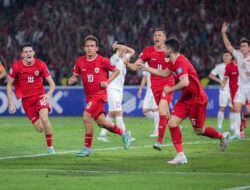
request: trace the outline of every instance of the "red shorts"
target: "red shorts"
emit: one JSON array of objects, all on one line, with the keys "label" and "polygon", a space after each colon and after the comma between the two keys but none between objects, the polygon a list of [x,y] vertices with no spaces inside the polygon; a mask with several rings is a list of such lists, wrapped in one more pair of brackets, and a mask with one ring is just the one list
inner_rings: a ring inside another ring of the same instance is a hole
[{"label": "red shorts", "polygon": [[206,110],[207,102],[203,103],[198,103],[200,102],[194,101],[190,102],[186,101],[180,99],[175,105],[171,115],[174,115],[182,119],[184,119],[187,117],[189,117],[193,127],[196,128],[203,128],[205,123],[206,115]]},{"label": "red shorts", "polygon": [[173,98],[173,93],[169,93],[167,94],[163,92],[165,91],[152,91],[155,99],[156,104],[159,105],[161,99],[163,99],[167,101],[168,103],[169,105],[172,100]]},{"label": "red shorts", "polygon": [[85,111],[91,114],[92,117],[96,120],[99,116],[100,114],[105,113],[105,104],[106,102],[102,99],[104,98],[92,98],[87,100],[87,104],[85,108]]},{"label": "red shorts", "polygon": [[35,123],[39,118],[39,110],[43,108],[45,108],[49,110],[50,112],[50,109],[49,102],[42,99],[44,98],[40,96],[42,95],[36,96],[35,94],[35,96],[24,98],[22,99],[22,103],[24,110],[26,113],[29,119],[32,123]]}]

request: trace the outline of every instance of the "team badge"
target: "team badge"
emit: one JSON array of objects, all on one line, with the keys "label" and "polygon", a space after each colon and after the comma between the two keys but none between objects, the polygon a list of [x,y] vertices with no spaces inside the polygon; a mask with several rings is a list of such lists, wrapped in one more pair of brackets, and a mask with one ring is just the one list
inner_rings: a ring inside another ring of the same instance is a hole
[{"label": "team badge", "polygon": [[37,76],[39,75],[39,71],[35,71],[34,73],[36,77]]},{"label": "team badge", "polygon": [[95,73],[99,73],[100,69],[98,68],[96,68],[94,69]]},{"label": "team badge", "polygon": [[181,67],[180,66],[177,70],[177,74],[181,74],[183,71]]}]

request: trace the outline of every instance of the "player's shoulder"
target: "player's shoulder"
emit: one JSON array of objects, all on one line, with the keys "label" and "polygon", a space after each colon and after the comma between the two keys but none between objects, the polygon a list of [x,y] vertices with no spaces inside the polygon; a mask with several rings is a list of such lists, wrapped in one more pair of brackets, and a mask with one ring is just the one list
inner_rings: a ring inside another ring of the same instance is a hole
[{"label": "player's shoulder", "polygon": [[99,55],[97,55],[96,60],[103,62],[105,62],[105,63],[110,61],[110,59],[106,57]]},{"label": "player's shoulder", "polygon": [[46,63],[40,59],[36,58],[35,59],[35,63],[42,65],[46,65]]}]

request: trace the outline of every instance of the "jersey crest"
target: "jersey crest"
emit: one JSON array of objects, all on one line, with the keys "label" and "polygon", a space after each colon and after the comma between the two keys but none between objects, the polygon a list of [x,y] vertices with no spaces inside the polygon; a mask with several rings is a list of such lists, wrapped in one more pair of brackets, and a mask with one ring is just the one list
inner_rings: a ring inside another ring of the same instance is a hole
[{"label": "jersey crest", "polygon": [[94,69],[95,73],[99,73],[100,69],[98,68],[96,68]]}]

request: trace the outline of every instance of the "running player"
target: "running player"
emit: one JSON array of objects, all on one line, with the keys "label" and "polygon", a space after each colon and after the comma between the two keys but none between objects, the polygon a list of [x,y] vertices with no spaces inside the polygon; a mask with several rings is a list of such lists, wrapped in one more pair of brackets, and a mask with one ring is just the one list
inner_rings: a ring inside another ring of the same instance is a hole
[{"label": "running player", "polygon": [[[119,71],[116,67],[111,65],[109,59],[101,56],[97,54],[98,48],[99,50],[98,40],[95,36],[89,35],[84,40],[84,50],[87,56],[82,56],[77,59],[74,67],[73,76],[68,80],[68,84],[71,85],[77,82],[81,75],[82,82],[86,96],[87,104],[84,111],[83,116],[83,122],[85,126],[85,138],[84,136],[85,145],[81,151],[76,155],[82,157],[89,156],[92,152],[92,145],[94,129],[92,122],[92,119],[94,119],[100,127],[104,127],[111,132],[122,136],[122,140],[124,144],[124,149],[127,150],[129,146],[129,136],[128,132],[123,130],[116,125],[112,123],[106,119],[104,114],[105,110],[104,106],[107,101],[107,91],[106,89],[111,82],[119,75]],[[108,72],[110,71],[113,72],[108,79]]]},{"label": "running player", "polygon": [[[22,104],[25,111],[29,119],[39,133],[44,131],[48,149],[48,153],[52,154],[54,151],[52,140],[52,126],[49,120],[48,115],[50,110],[49,103],[49,99],[52,95],[55,88],[55,84],[51,76],[45,63],[42,61],[34,57],[35,56],[35,52],[32,45],[28,43],[26,43],[21,46],[21,56],[23,58],[19,60],[14,63],[9,71],[9,75],[7,85],[7,94],[8,98],[9,110],[11,113],[15,113],[16,111],[15,105],[13,104],[12,97],[12,92],[13,84],[15,87],[15,92],[17,97],[22,99]],[[50,87],[48,92],[46,94],[44,88],[43,81],[44,77],[46,79]]]}]

